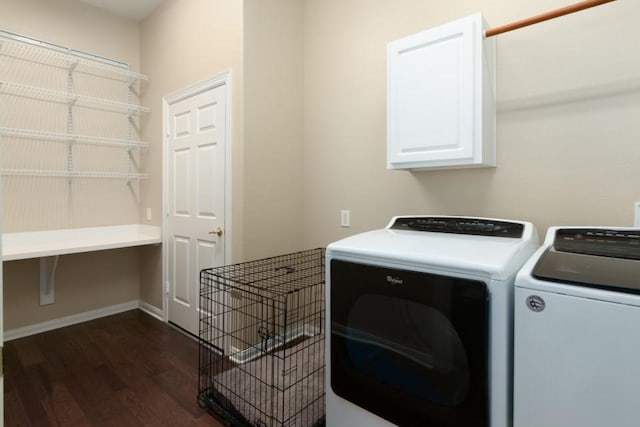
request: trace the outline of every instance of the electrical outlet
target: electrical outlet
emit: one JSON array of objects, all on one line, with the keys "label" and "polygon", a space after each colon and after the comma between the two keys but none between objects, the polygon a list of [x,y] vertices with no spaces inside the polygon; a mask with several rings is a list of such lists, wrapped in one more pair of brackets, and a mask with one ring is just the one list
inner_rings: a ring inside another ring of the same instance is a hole
[{"label": "electrical outlet", "polygon": [[148,221],[152,221],[152,212],[151,208],[147,208],[146,211],[146,220]]},{"label": "electrical outlet", "polygon": [[341,210],[341,227],[350,227],[350,210]]},{"label": "electrical outlet", "polygon": [[640,227],[640,202],[635,202],[634,207],[634,227]]}]

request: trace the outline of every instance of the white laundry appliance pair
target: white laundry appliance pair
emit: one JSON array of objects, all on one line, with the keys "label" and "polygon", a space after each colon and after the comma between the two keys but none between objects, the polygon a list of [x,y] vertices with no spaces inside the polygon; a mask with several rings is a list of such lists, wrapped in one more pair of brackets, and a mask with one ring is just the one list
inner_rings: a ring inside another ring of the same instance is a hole
[{"label": "white laundry appliance pair", "polygon": [[327,426],[378,426],[399,425],[519,427],[604,426],[629,427],[640,425],[640,229],[589,227],[551,227],[539,250],[535,229],[530,223],[479,218],[422,216],[394,218],[386,228],[346,238],[327,247]]}]

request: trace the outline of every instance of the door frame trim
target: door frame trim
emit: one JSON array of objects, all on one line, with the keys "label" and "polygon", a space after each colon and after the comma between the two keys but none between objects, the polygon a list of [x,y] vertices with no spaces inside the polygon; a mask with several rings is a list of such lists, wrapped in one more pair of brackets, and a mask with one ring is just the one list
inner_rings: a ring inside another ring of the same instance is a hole
[{"label": "door frame trim", "polygon": [[168,172],[169,158],[168,154],[170,131],[169,125],[170,121],[169,111],[172,104],[214,88],[226,85],[225,122],[225,180],[224,184],[225,192],[224,247],[223,260],[224,264],[231,259],[232,250],[232,190],[232,75],[232,70],[228,69],[222,72],[166,95],[162,99],[162,139],[163,143],[162,154],[163,174],[162,189],[162,263],[163,321],[168,322],[169,312],[169,306],[168,302],[169,294],[168,270],[169,264],[168,238],[167,231],[167,219],[169,215],[168,194],[169,177]]}]

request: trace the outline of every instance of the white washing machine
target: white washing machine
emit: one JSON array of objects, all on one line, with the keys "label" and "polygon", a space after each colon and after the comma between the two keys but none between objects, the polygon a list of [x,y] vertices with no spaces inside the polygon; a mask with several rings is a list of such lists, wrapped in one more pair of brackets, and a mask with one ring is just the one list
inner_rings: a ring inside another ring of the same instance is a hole
[{"label": "white washing machine", "polygon": [[513,281],[518,270],[538,247],[537,233],[531,223],[480,218],[419,216],[393,218],[386,228],[352,236],[327,246],[327,365],[327,425],[363,427],[390,426],[506,427],[512,424],[512,349]]},{"label": "white washing machine", "polygon": [[516,279],[515,302],[515,346],[514,427],[601,427],[605,426],[636,427],[640,425],[640,229],[571,227],[567,228],[552,227],[548,232],[543,246],[520,271]]}]

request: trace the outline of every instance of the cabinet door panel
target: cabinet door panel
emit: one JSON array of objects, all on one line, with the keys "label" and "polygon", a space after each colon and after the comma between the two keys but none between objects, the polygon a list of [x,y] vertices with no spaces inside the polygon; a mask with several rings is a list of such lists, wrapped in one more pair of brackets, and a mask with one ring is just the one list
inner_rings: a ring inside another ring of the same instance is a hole
[{"label": "cabinet door panel", "polygon": [[485,95],[483,72],[484,53],[482,35],[483,23],[481,15],[477,14],[391,43],[388,47],[388,168],[407,168],[475,166],[492,162],[482,158],[487,150],[483,150],[483,96],[493,96],[493,87],[488,88],[492,93]]}]

